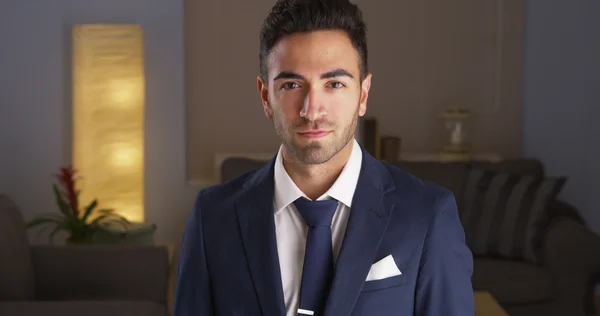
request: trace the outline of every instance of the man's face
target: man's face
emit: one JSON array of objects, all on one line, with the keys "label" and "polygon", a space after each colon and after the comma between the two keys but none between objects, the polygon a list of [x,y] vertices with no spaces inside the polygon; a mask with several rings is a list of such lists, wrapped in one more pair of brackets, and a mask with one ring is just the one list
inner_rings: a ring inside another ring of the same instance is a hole
[{"label": "man's face", "polygon": [[277,133],[281,139],[285,150],[300,162],[307,164],[320,164],[328,161],[348,145],[353,138],[359,116],[364,116],[371,79],[370,74],[360,83],[359,55],[344,31],[316,31],[318,32],[298,33],[287,36],[278,41],[271,51],[268,60],[268,83],[258,77],[258,87],[261,94],[265,115],[272,120]]}]

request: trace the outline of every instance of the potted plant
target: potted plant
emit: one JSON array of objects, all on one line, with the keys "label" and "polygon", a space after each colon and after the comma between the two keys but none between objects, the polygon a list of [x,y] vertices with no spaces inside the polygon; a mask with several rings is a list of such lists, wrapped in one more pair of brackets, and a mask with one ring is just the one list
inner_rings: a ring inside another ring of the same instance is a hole
[{"label": "potted plant", "polygon": [[26,223],[27,229],[42,226],[47,227],[49,226],[53,228],[49,236],[50,243],[58,232],[63,231],[68,232],[68,237],[66,241],[69,244],[88,244],[93,242],[94,235],[104,230],[107,224],[118,223],[125,226],[130,223],[127,219],[117,214],[111,209],[97,209],[98,205],[98,201],[94,200],[84,207],[80,209],[79,202],[79,195],[80,191],[76,189],[76,180],[75,176],[76,172],[71,165],[61,168],[59,173],[55,176],[59,180],[60,190],[58,185],[53,184],[54,195],[60,214],[46,214],[35,218]]}]

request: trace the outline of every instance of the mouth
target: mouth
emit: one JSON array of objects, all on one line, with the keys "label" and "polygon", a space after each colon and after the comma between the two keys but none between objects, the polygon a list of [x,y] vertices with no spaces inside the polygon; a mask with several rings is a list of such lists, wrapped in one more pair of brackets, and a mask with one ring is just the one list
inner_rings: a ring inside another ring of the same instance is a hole
[{"label": "mouth", "polygon": [[311,139],[315,139],[324,137],[331,133],[331,131],[316,130],[312,130],[310,131],[302,132],[298,132],[299,135],[305,138]]}]

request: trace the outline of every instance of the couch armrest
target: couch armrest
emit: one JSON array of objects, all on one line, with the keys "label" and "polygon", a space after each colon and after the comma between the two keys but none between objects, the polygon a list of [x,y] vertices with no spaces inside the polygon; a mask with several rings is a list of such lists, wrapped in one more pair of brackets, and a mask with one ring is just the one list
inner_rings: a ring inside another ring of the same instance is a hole
[{"label": "couch armrest", "polygon": [[36,300],[104,300],[108,299],[117,300],[139,300],[150,301],[160,304],[166,304],[169,273],[168,252],[166,247],[126,245],[56,246],[45,245],[41,246],[32,246],[32,257],[35,274]]},{"label": "couch armrest", "polygon": [[565,274],[564,273],[585,275],[594,274],[600,271],[600,236],[586,228],[584,225],[571,218],[561,216],[554,219],[549,226],[544,247],[546,266],[556,273]]},{"label": "couch armrest", "polygon": [[568,217],[573,219],[577,222],[585,225],[585,221],[582,217],[577,209],[572,205],[562,200],[558,199],[553,203],[551,203],[548,210],[551,217],[558,217],[563,216]]},{"label": "couch armrest", "polygon": [[[545,265],[551,272],[557,285],[558,297],[562,300],[567,300],[583,309],[585,305],[589,306],[590,294],[590,281],[600,272],[600,236],[586,228],[583,224],[570,217],[560,216],[553,219],[548,228],[544,247]],[[572,315],[580,315],[576,312],[583,314],[583,311],[573,311]]]}]

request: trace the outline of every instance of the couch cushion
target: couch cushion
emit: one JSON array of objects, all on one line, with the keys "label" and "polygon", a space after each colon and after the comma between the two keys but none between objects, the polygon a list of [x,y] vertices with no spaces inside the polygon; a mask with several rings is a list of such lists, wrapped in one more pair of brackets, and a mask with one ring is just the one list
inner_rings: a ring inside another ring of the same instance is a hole
[{"label": "couch cushion", "polygon": [[474,254],[482,256],[487,255],[498,256],[509,259],[524,260],[531,263],[539,263],[541,259],[542,241],[544,230],[550,220],[549,205],[555,201],[556,197],[563,188],[566,178],[542,178],[530,175],[520,175],[501,173],[480,169],[473,169],[469,174],[465,191],[464,208],[460,210],[460,216],[466,235],[467,243]]},{"label": "couch cushion", "polygon": [[167,298],[169,271],[168,248],[160,246],[136,245],[89,245],[67,246],[37,245],[31,247],[36,279],[36,300],[116,300],[165,302]]},{"label": "couch cushion", "polygon": [[86,315],[87,316],[129,316],[133,315],[138,316],[164,316],[168,315],[167,311],[165,306],[150,302],[138,301],[28,301],[30,302],[23,301],[19,302],[0,302],[0,315],[7,316],[49,315],[74,316]]},{"label": "couch cushion", "polygon": [[453,163],[431,162],[396,161],[391,164],[415,176],[420,179],[437,184],[453,192],[459,208],[460,209],[462,205],[462,200],[468,167],[466,163]]},{"label": "couch cushion", "polygon": [[0,297],[0,301],[33,299],[34,295],[34,274],[30,250],[24,222],[21,214],[14,202],[5,195],[0,194]]},{"label": "couch cushion", "polygon": [[553,299],[555,295],[555,285],[549,272],[544,268],[536,265],[500,259],[480,258],[475,258],[474,263],[474,270],[472,278],[473,286],[474,290],[484,290],[490,292],[501,304],[514,303],[523,303]]}]

